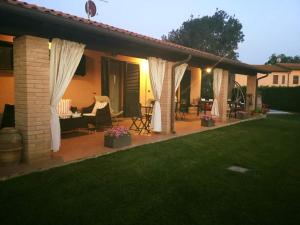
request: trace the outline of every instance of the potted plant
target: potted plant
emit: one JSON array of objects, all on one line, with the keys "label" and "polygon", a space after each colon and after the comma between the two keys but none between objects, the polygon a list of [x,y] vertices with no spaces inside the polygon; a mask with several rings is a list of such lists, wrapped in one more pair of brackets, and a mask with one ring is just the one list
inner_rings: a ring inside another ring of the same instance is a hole
[{"label": "potted plant", "polygon": [[123,126],[117,126],[107,130],[104,134],[104,146],[107,147],[114,148],[118,148],[130,145],[131,143],[131,135],[128,129]]},{"label": "potted plant", "polygon": [[201,117],[201,125],[205,127],[211,127],[215,125],[215,122],[211,116],[205,115]]}]

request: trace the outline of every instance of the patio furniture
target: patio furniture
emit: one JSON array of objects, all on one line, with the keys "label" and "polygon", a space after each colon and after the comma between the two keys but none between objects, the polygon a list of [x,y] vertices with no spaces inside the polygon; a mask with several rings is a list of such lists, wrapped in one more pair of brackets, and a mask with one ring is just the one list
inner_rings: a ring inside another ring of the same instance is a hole
[{"label": "patio furniture", "polygon": [[211,111],[212,109],[213,103],[213,99],[209,99],[206,103],[205,101],[204,111],[205,115],[207,111]]},{"label": "patio furniture", "polygon": [[72,100],[70,99],[61,99],[58,104],[56,108],[57,113],[60,117],[71,116],[72,114],[71,108],[71,104]]},{"label": "patio furniture", "polygon": [[243,111],[241,112],[245,111],[245,108],[243,103],[238,100],[239,101],[231,101],[229,104],[229,118],[233,118],[232,117],[232,115],[234,115],[233,117],[236,118],[237,118],[237,116],[238,112]]},{"label": "patio furniture", "polygon": [[146,126],[145,128],[149,134],[151,132],[150,128],[152,116],[153,106],[151,105],[147,105],[149,106],[141,106],[142,110],[143,113],[144,111],[144,114],[143,114],[145,118],[145,126]]},{"label": "patio furniture", "polygon": [[197,116],[199,116],[200,112],[205,111],[205,100],[206,99],[202,98],[200,100],[199,98],[197,105],[196,104],[197,110]]},{"label": "patio furniture", "polygon": [[88,129],[88,121],[87,117],[82,116],[78,117],[74,117],[70,116],[71,117],[66,117],[60,118],[60,122],[61,132],[67,132],[74,131],[81,128],[84,129]]},{"label": "patio furniture", "polygon": [[114,111],[111,107],[111,105],[110,100],[108,96],[95,96],[95,101],[102,102],[107,102],[109,106],[111,117],[113,119],[123,114],[123,111],[118,112],[114,112]]},{"label": "patio furniture", "polygon": [[144,130],[148,133],[150,133],[150,126],[152,114],[152,106],[151,109],[151,115],[150,112],[150,106],[145,106],[144,108],[146,111],[144,115],[142,113],[142,107],[140,103],[138,103],[137,102],[136,107],[130,107],[129,114],[131,118],[132,122],[132,123],[129,128],[129,130],[139,131],[138,132],[140,135],[143,130]]},{"label": "patio furniture", "polygon": [[95,129],[96,130],[100,130],[107,127],[112,127],[112,121],[109,104],[107,103],[103,108],[99,108],[94,110],[95,106],[95,103],[94,103],[88,107],[86,107],[82,109],[82,113],[83,117],[87,118],[87,123],[90,124],[94,125]]}]

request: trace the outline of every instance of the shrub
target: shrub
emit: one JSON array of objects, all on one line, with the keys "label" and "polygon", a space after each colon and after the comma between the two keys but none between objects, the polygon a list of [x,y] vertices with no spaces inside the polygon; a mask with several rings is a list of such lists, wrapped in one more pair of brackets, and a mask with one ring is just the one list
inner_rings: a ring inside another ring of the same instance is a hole
[{"label": "shrub", "polygon": [[287,111],[294,112],[300,112],[300,87],[259,87],[258,90],[261,94],[263,103],[268,105],[270,109],[274,109]]}]

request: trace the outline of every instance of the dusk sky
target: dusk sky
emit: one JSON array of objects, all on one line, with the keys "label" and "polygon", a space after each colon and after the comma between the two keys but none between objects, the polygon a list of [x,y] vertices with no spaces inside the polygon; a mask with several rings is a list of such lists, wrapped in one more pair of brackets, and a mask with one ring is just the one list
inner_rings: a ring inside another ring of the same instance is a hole
[{"label": "dusk sky", "polygon": [[[245,41],[239,47],[238,51],[240,55],[239,60],[252,64],[264,64],[272,53],[282,53],[293,56],[300,55],[300,0],[253,0],[249,1],[239,0],[137,0],[108,0],[110,3],[105,3],[98,0],[94,0],[98,9],[98,15],[92,19],[94,20],[160,39],[163,34],[167,34],[170,30],[179,28],[183,21],[187,20],[191,14],[198,16],[212,15],[217,8],[224,10],[230,15],[234,15],[239,19],[243,26],[243,31],[245,35]],[[68,0],[28,0],[26,2],[65,12],[82,17],[87,17],[84,8],[85,0],[78,0],[74,1]]]}]

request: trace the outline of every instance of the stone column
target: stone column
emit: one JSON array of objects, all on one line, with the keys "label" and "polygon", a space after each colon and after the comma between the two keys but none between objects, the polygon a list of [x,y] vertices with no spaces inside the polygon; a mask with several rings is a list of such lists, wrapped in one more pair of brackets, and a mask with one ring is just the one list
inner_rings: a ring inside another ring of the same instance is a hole
[{"label": "stone column", "polygon": [[222,75],[222,80],[220,93],[218,101],[219,103],[219,109],[220,117],[221,121],[226,121],[227,119],[227,110],[228,106],[227,102],[228,96],[228,87],[229,73],[227,70],[223,70]]},{"label": "stone column", "polygon": [[246,111],[250,112],[254,110],[255,110],[255,103],[256,95],[257,83],[257,79],[256,81],[257,76],[252,76],[248,75],[247,78],[247,87],[246,104]]},{"label": "stone column", "polygon": [[23,160],[27,162],[35,161],[49,156],[50,150],[50,105],[49,82],[49,55],[48,40],[46,39],[30,36],[22,36],[14,39],[14,65],[15,87],[15,118],[16,128],[20,130],[22,134],[24,143]]},{"label": "stone column", "polygon": [[161,107],[162,130],[162,133],[170,133],[171,131],[171,85],[172,67],[173,63],[169,62],[167,62],[164,79],[161,97],[160,101]]}]

